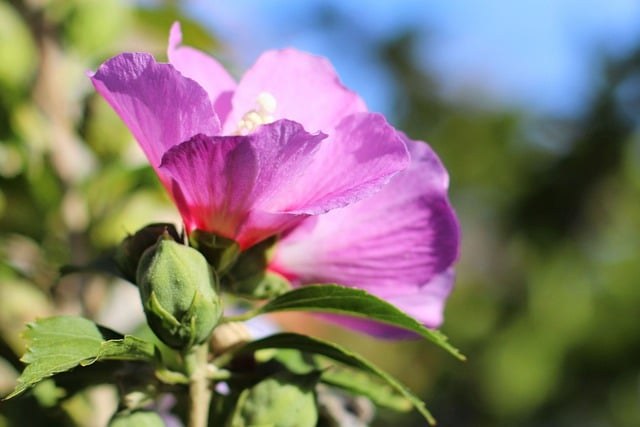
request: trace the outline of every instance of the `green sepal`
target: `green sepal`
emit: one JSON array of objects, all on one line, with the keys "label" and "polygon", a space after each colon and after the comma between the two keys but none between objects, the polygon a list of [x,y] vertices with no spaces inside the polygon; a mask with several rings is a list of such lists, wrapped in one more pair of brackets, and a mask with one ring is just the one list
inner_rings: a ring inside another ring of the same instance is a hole
[{"label": "green sepal", "polygon": [[191,232],[189,236],[189,241],[192,246],[202,253],[214,270],[221,276],[225,274],[233,265],[240,254],[240,245],[234,240],[230,239],[211,233],[197,229]]},{"label": "green sepal", "polygon": [[288,292],[291,288],[290,283],[283,277],[275,273],[268,271],[263,271],[253,276],[246,276],[241,279],[236,278],[229,275],[225,276],[222,281],[225,290],[234,295],[250,299],[269,299]]}]

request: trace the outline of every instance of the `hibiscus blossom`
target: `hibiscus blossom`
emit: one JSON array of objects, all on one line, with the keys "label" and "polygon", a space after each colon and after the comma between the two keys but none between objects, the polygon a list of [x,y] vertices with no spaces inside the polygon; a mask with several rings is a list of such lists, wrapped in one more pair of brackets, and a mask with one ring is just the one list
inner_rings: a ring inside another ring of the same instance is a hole
[{"label": "hibiscus blossom", "polygon": [[[448,175],[437,156],[425,143],[410,140],[402,134],[412,158],[410,167],[394,176],[380,192],[355,204],[306,220],[282,236],[275,249],[270,269],[283,275],[295,284],[334,283],[364,289],[396,306],[428,327],[435,328],[442,323],[445,302],[453,286],[454,276],[452,265],[459,255],[459,225],[447,197]],[[404,335],[399,329],[360,319],[341,316],[326,316],[341,324],[379,336],[396,337]]]},{"label": "hibiscus blossom", "polygon": [[381,115],[367,112],[361,98],[341,85],[329,63],[324,59],[289,49],[264,53],[237,84],[215,60],[192,48],[179,46],[181,39],[179,24],[175,24],[171,31],[168,54],[171,64],[159,63],[148,53],[125,53],[108,60],[90,77],[97,90],[116,111],[135,137],[180,211],[188,233],[198,229],[236,240],[243,250],[289,228],[311,215],[317,215],[353,203],[378,191],[396,173],[408,165],[408,153],[397,133]]},{"label": "hibiscus blossom", "polygon": [[[361,288],[393,304],[429,327],[438,327],[442,322],[444,305],[454,283],[453,264],[459,255],[459,224],[448,200],[448,174],[436,155],[425,142],[414,141],[392,128],[381,115],[368,112],[363,100],[342,85],[328,60],[291,49],[264,52],[237,83],[216,60],[193,48],[181,45],[180,26],[175,23],[170,32],[168,55],[170,64],[158,63],[149,54],[122,54],[104,63],[92,77],[93,84],[127,124],[181,212],[188,233],[197,228],[237,240],[243,250],[273,235],[279,235],[268,269],[287,278],[296,286],[317,283],[332,283]],[[379,336],[398,337],[399,330],[362,319],[330,316],[342,324]]]}]

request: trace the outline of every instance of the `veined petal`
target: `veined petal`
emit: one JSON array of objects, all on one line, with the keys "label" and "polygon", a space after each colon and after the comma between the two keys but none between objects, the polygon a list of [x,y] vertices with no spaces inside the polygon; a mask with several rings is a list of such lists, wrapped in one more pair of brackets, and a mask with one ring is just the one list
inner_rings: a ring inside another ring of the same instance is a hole
[{"label": "veined petal", "polygon": [[157,170],[163,154],[170,148],[200,133],[207,134],[216,134],[220,132],[220,124],[205,90],[194,81],[183,76],[171,65],[156,62],[151,55],[142,53],[123,53],[105,62],[90,78],[96,89],[118,114],[137,140],[153,167]]},{"label": "veined petal", "polygon": [[232,111],[229,117],[224,123],[223,127],[226,134],[235,132],[240,121],[246,113],[256,109],[258,97],[265,92],[273,96],[276,102],[275,109],[271,114],[275,120],[285,118],[301,123],[309,131],[329,131],[345,117],[356,112],[362,112],[367,110],[366,106],[359,96],[342,85],[335,71],[329,62],[324,58],[292,49],[286,49],[266,52],[260,56],[254,65],[244,74],[232,99]]},{"label": "veined petal", "polygon": [[[298,284],[334,283],[361,288],[383,298],[411,294],[420,290],[450,267],[457,258],[459,249],[459,225],[447,198],[448,175],[435,154],[425,143],[411,141],[401,134],[413,158],[410,167],[394,176],[382,190],[370,197],[353,204],[304,221],[281,238],[277,245],[270,267]],[[404,300],[398,299],[398,303],[405,304]]]},{"label": "veined petal", "polygon": [[167,54],[170,62],[181,73],[185,76],[194,80],[203,88],[207,91],[212,104],[221,122],[224,122],[231,109],[231,97],[236,87],[236,82],[229,74],[220,63],[213,58],[198,50],[188,46],[182,46],[182,35],[179,21],[175,22],[171,27]]},{"label": "veined petal", "polygon": [[188,232],[197,228],[237,240],[245,248],[294,225],[309,215],[319,214],[356,201],[376,190],[395,172],[405,166],[407,155],[404,145],[394,134],[390,136],[382,122],[372,124],[362,116],[362,120],[354,120],[345,132],[349,130],[353,139],[351,146],[341,139],[322,140],[327,137],[323,134],[312,135],[306,132],[300,124],[284,120],[261,126],[254,132],[246,136],[212,137],[200,136],[171,150],[165,155],[160,169],[174,179],[171,190],[182,213]]},{"label": "veined petal", "polygon": [[304,214],[291,214],[284,212],[279,205],[290,200],[286,196],[287,190],[295,186],[300,176],[304,175],[307,168],[325,135],[321,134],[312,135],[304,131],[301,125],[286,119],[269,125],[262,126],[249,136],[210,137],[199,135],[167,152],[163,158],[160,169],[172,179],[172,192],[183,217],[188,232],[197,228],[237,240],[243,249],[287,228],[304,218]]},{"label": "veined petal", "polygon": [[409,166],[409,156],[406,148],[395,129],[388,124],[382,115],[374,113],[356,113],[343,119],[322,144],[304,176],[300,177],[298,184],[286,195],[291,201],[285,211],[292,213],[303,213],[315,215],[353,203],[378,191],[398,172]]}]

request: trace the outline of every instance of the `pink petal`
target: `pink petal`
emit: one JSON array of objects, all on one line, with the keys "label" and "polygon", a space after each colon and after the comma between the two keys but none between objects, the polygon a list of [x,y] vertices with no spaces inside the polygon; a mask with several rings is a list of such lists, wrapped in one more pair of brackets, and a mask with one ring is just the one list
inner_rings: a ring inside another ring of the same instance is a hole
[{"label": "pink petal", "polygon": [[[262,126],[248,136],[212,137],[199,136],[169,151],[163,159],[160,169],[173,179],[172,190],[188,231],[198,228],[235,239],[245,248],[295,225],[307,216],[327,211],[355,201],[376,190],[408,161],[404,144],[387,130],[379,118],[362,115],[359,119],[350,120],[353,140],[351,154],[342,140],[328,140],[324,134],[312,135],[304,131],[300,124],[285,120]],[[361,129],[366,124],[370,127],[368,131]],[[332,154],[345,157],[330,158]]]},{"label": "pink petal", "polygon": [[388,124],[382,115],[373,113],[357,113],[343,119],[323,143],[314,158],[314,162],[309,165],[305,174],[298,179],[297,185],[284,195],[290,200],[286,210],[293,213],[320,214],[336,208],[345,206],[379,191],[397,172],[406,168],[409,163],[409,157],[405,146],[393,127]]},{"label": "pink petal", "polygon": [[[280,239],[269,267],[299,284],[334,283],[361,288],[383,298],[395,298],[401,309],[409,311],[408,301],[420,305],[420,301],[405,300],[399,296],[416,294],[428,283],[448,269],[458,256],[459,246],[459,225],[447,198],[448,177],[446,171],[435,154],[426,144],[412,141],[401,135],[410,151],[412,162],[410,167],[394,176],[382,190],[370,197],[341,209],[337,209],[318,217],[309,218]],[[426,312],[418,317],[435,325],[437,319]]]},{"label": "pink petal", "polygon": [[267,92],[276,99],[276,108],[272,115],[275,120],[284,118],[299,122],[309,131],[314,132],[319,130],[327,132],[345,117],[353,113],[367,111],[363,101],[353,92],[344,87],[340,82],[331,64],[324,58],[291,49],[265,52],[245,74],[238,85],[232,101],[232,112],[223,127],[226,134],[235,132],[242,117],[248,112],[257,108],[256,102],[260,93]]},{"label": "pink petal", "polygon": [[163,154],[170,148],[200,133],[207,134],[218,134],[221,128],[206,92],[194,81],[183,76],[172,66],[168,64],[157,63],[151,55],[140,53],[124,53],[105,62],[90,78],[96,89],[115,110],[135,137],[152,165],[157,170]]},{"label": "pink petal", "polygon": [[228,73],[221,64],[211,57],[198,50],[188,46],[182,46],[182,35],[179,21],[174,23],[171,27],[168,48],[168,54],[169,62],[183,75],[196,81],[200,86],[206,90],[217,114],[223,123],[231,109],[231,97],[236,87],[236,82]]},{"label": "pink petal", "polygon": [[280,204],[290,201],[286,196],[287,190],[296,184],[298,177],[303,175],[318,148],[318,143],[326,137],[322,134],[310,135],[297,123],[283,120],[260,128],[248,136],[210,137],[200,135],[170,150],[164,157],[160,169],[172,178],[172,190],[188,231],[200,229],[235,239],[245,248],[290,226],[305,217],[298,214],[283,213]]}]

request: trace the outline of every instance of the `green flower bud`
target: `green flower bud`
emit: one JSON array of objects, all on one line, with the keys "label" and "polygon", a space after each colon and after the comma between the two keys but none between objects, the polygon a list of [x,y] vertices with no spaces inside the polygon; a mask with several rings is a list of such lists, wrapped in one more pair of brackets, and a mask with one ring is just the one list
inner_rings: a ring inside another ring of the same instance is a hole
[{"label": "green flower bud", "polygon": [[315,392],[315,387],[320,379],[321,371],[315,371],[302,375],[294,374],[286,370],[275,374],[261,381],[251,388],[243,391],[240,395],[234,411],[227,423],[227,427],[243,427],[265,425],[283,427],[315,427],[318,420],[318,413]]},{"label": "green flower bud", "polygon": [[283,277],[267,270],[269,260],[270,252],[276,240],[275,238],[270,238],[252,247],[241,253],[231,269],[227,274],[221,277],[221,286],[230,293],[250,298],[263,299],[273,298],[284,293],[290,289],[290,283]]},{"label": "green flower bud", "polygon": [[177,241],[183,240],[173,224],[165,223],[156,223],[147,225],[132,235],[127,236],[118,247],[115,254],[115,261],[119,269],[127,280],[135,282],[137,266],[142,255],[147,249],[155,244],[161,236],[165,235]]},{"label": "green flower bud", "polygon": [[107,427],[164,427],[165,424],[162,418],[156,412],[145,410],[138,410],[132,412],[126,411],[120,412],[114,415],[110,421]]},{"label": "green flower bud", "polygon": [[157,244],[146,251],[141,258],[137,270],[137,280],[147,320],[151,328],[164,343],[175,349],[187,349],[196,344],[201,344],[208,339],[223,313],[222,303],[217,292],[217,282],[204,256],[194,249],[171,240],[161,239]]}]

